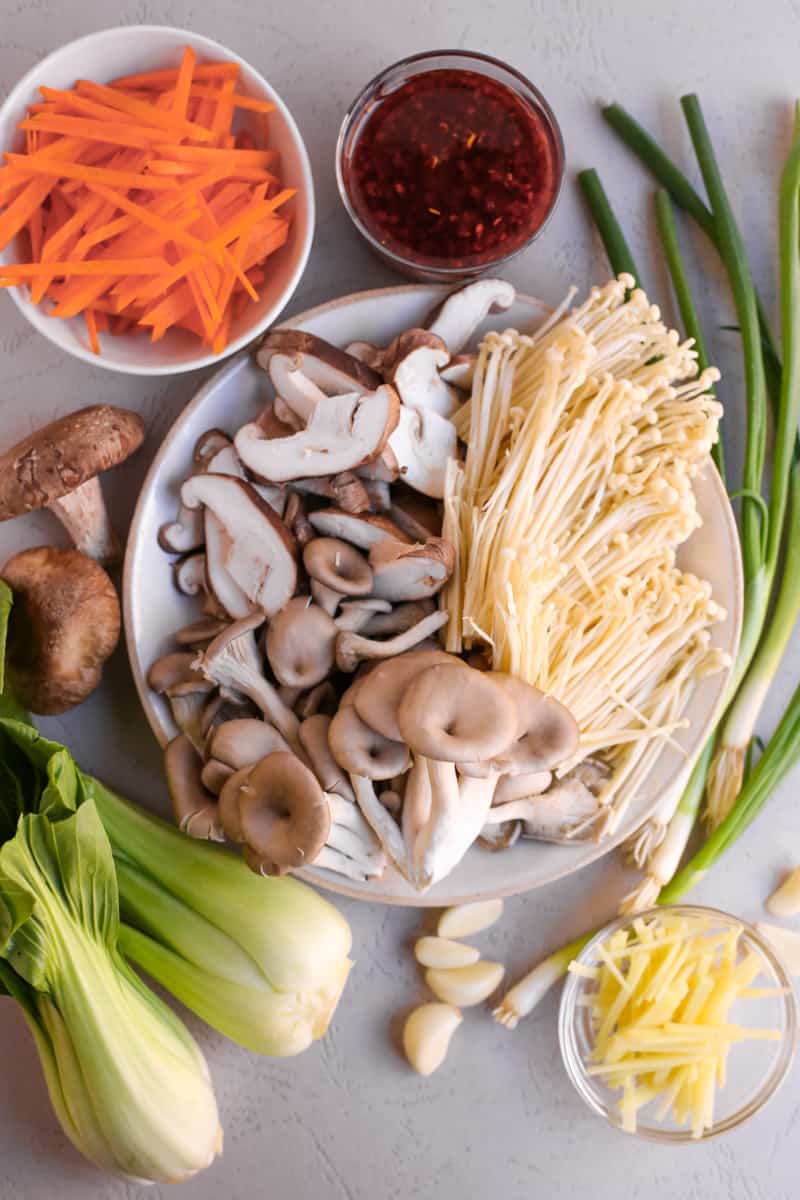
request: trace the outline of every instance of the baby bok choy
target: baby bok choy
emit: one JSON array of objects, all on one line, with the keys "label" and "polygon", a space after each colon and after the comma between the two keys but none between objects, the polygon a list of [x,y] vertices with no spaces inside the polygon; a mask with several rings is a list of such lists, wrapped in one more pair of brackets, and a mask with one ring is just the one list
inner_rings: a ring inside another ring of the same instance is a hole
[{"label": "baby bok choy", "polygon": [[[211,845],[191,839],[78,770],[67,755],[75,776],[74,788],[59,787],[58,803],[67,811],[93,804],[110,842],[119,888],[122,922],[119,939],[120,951],[219,1032],[251,1050],[265,1055],[287,1056],[299,1053],[325,1033],[352,965],[348,957],[352,936],[347,922],[332,905],[307,886],[289,877],[264,879],[248,869],[241,859]],[[44,778],[66,754],[61,746],[42,737],[33,726],[11,719],[0,719],[0,738],[5,744],[3,761],[23,762],[25,771]],[[37,812],[47,805],[47,788],[25,807]]]},{"label": "baby bok choy", "polygon": [[[14,834],[0,848],[0,989],[18,1001],[34,1037],[54,1109],[67,1136],[81,1153],[99,1166],[137,1179],[160,1182],[183,1181],[210,1164],[222,1147],[222,1133],[205,1059],[184,1025],[134,974],[118,951],[119,919],[117,886],[111,848],[94,804],[89,799],[67,814],[58,797],[79,792],[79,779],[68,753],[62,750],[50,759],[42,789],[43,811],[20,816]],[[5,771],[0,784],[0,805],[6,817],[17,798]]]}]

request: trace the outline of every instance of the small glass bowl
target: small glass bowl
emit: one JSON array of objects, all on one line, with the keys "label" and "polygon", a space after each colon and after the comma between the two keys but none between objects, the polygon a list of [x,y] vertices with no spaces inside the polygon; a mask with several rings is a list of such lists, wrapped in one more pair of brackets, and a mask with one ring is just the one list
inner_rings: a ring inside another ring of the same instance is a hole
[{"label": "small glass bowl", "polygon": [[[652,918],[668,912],[688,918],[711,919],[718,929],[741,928],[740,947],[758,953],[763,970],[752,986],[781,989],[772,996],[747,999],[734,1007],[737,1022],[759,1028],[777,1028],[781,1036],[776,1042],[756,1040],[735,1045],[729,1055],[727,1081],[716,1093],[714,1125],[698,1138],[692,1138],[690,1129],[674,1122],[671,1116],[658,1122],[650,1111],[657,1102],[638,1110],[636,1134],[646,1140],[673,1143],[700,1142],[739,1125],[764,1107],[786,1077],[796,1050],[798,1030],[798,1005],[790,976],[772,948],[752,926],[728,914],[708,907],[684,905],[653,909],[636,915],[640,918]],[[588,1074],[594,1040],[589,1008],[579,1002],[592,989],[594,981],[571,972],[566,979],[559,1010],[559,1040],[563,1061],[571,1081],[590,1109],[624,1132],[618,1107],[621,1092],[610,1089],[599,1077]],[[575,961],[586,966],[598,965],[597,946],[619,930],[631,928],[634,917],[625,916],[609,924],[586,945]]]},{"label": "small glass bowl", "polygon": [[[387,264],[411,279],[433,282],[452,282],[476,277],[490,270],[496,271],[531,245],[541,234],[549,222],[560,196],[564,172],[564,145],[558,122],[546,99],[528,79],[512,67],[493,57],[476,52],[455,50],[438,50],[410,56],[383,70],[370,81],[350,106],[343,119],[336,146],[336,176],[341,200],[354,225],[374,252]],[[451,264],[407,256],[386,246],[358,213],[349,188],[350,167],[358,140],[374,108],[390,93],[417,76],[435,70],[468,71],[486,76],[504,85],[516,94],[517,98],[537,116],[550,138],[554,156],[555,185],[549,208],[540,223],[526,239],[508,252],[490,256],[476,256],[463,262]]]}]

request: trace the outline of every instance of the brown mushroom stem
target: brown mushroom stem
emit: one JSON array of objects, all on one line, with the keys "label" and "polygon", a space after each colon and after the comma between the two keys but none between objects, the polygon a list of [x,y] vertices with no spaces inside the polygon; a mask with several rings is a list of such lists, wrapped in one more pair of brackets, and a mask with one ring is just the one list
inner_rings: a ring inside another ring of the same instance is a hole
[{"label": "brown mushroom stem", "polygon": [[204,787],[215,796],[219,796],[226,781],[234,772],[233,768],[213,758],[204,763],[201,773],[201,780]]},{"label": "brown mushroom stem", "polygon": [[401,828],[407,851],[411,856],[419,834],[430,819],[432,798],[430,778],[425,760],[421,758],[415,758],[407,775],[401,815]]},{"label": "brown mushroom stem", "polygon": [[362,631],[366,637],[378,637],[403,633],[414,626],[420,621],[435,611],[436,605],[432,599],[427,598],[417,601],[411,601],[392,606],[380,611],[376,610],[369,618]]},{"label": "brown mushroom stem", "polygon": [[416,837],[412,854],[414,884],[420,892],[426,890],[435,882],[443,877],[459,860],[462,855],[455,856],[454,846],[460,847],[461,840],[459,836],[461,821],[459,784],[454,764],[421,758],[429,777],[431,792],[430,813],[428,819]]},{"label": "brown mushroom stem", "polygon": [[392,605],[387,601],[370,597],[365,597],[357,599],[342,601],[341,610],[335,618],[338,629],[342,632],[359,633],[369,625],[375,616],[388,616],[392,611]]},{"label": "brown mushroom stem", "polygon": [[341,632],[336,639],[336,661],[341,671],[353,672],[361,661],[391,658],[410,650],[424,639],[438,631],[449,619],[449,614],[445,611],[432,613],[402,633],[385,641],[372,640],[355,633]]},{"label": "brown mushroom stem", "polygon": [[121,545],[112,527],[102,492],[99,478],[94,477],[73,491],[51,502],[49,507],[67,531],[76,549],[99,562],[107,564],[119,561],[122,555]]},{"label": "brown mushroom stem", "polygon": [[331,617],[335,617],[340,603],[345,597],[346,593],[337,591],[316,579],[311,578],[310,583],[311,594],[316,604]]},{"label": "brown mushroom stem", "polygon": [[345,772],[339,765],[331,752],[329,744],[330,716],[318,713],[305,719],[299,728],[299,738],[319,782],[330,798],[337,795],[347,802],[354,803],[354,794]]},{"label": "brown mushroom stem", "polygon": [[404,876],[408,878],[409,866],[406,848],[400,829],[392,816],[382,804],[376,793],[373,781],[366,777],[352,774],[350,778],[358,805],[366,821],[373,830],[387,857]]}]

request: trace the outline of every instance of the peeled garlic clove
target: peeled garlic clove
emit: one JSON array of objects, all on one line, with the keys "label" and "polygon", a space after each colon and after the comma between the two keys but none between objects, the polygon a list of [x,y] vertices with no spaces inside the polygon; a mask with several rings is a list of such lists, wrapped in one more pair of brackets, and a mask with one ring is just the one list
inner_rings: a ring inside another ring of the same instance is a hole
[{"label": "peeled garlic clove", "polygon": [[403,1047],[409,1063],[420,1075],[429,1076],[441,1065],[446,1056],[453,1033],[463,1020],[461,1013],[449,1004],[439,1003],[428,1003],[417,1008],[407,1018],[403,1033]]},{"label": "peeled garlic clove", "polygon": [[476,1005],[487,999],[499,985],[505,973],[503,965],[496,962],[480,961],[471,965],[449,969],[428,969],[425,974],[425,980],[427,985],[437,998],[445,1002],[462,1008]]},{"label": "peeled garlic clove", "polygon": [[789,872],[779,887],[774,891],[766,902],[765,907],[772,915],[781,918],[790,917],[800,912],[800,866]]},{"label": "peeled garlic clove", "polygon": [[449,969],[470,965],[479,962],[480,954],[477,948],[455,941],[440,937],[426,936],[421,938],[416,942],[414,951],[417,962],[424,966],[434,968]]},{"label": "peeled garlic clove", "polygon": [[768,941],[782,960],[785,966],[792,975],[800,975],[800,933],[768,923],[758,922],[755,927],[758,933]]},{"label": "peeled garlic clove", "polygon": [[437,934],[443,938],[461,938],[477,933],[490,927],[501,917],[503,910],[503,899],[496,899],[460,905],[445,910],[440,917],[437,927]]}]

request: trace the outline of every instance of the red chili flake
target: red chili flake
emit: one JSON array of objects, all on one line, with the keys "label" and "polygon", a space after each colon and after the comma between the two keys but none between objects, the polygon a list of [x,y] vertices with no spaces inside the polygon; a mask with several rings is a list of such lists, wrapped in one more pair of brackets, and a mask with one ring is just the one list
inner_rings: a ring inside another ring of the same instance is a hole
[{"label": "red chili flake", "polygon": [[[544,120],[515,91],[500,82],[472,71],[436,70],[421,73],[376,103],[364,124],[347,168],[347,184],[353,204],[362,221],[386,247],[424,264],[476,265],[519,248],[541,224],[549,211],[558,185],[556,148]],[[430,222],[446,212],[442,221]]]}]

